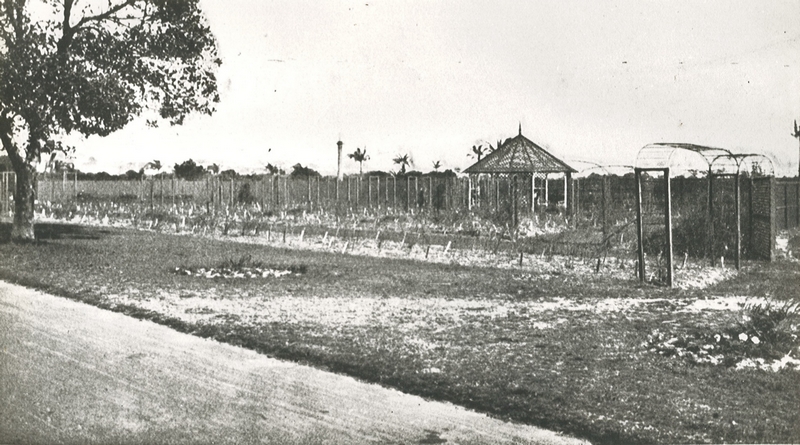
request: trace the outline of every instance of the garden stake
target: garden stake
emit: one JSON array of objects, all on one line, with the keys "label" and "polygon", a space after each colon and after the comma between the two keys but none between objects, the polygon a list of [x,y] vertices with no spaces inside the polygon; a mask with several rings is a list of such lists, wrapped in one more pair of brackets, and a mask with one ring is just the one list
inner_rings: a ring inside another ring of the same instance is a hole
[{"label": "garden stake", "polygon": [[287,229],[285,225],[283,228],[283,243],[286,243],[286,233]]},{"label": "garden stake", "polygon": [[303,241],[305,230],[305,228],[303,228],[300,235],[299,242],[302,243]]},{"label": "garden stake", "polygon": [[445,248],[445,255],[448,252],[451,246],[451,242],[453,241],[448,241],[448,242]]},{"label": "garden stake", "polygon": [[523,263],[523,257],[524,253],[521,251],[520,250],[519,262],[519,266],[522,267]]},{"label": "garden stake", "polygon": [[341,253],[344,254],[346,251],[348,247],[349,243],[349,240],[347,243],[346,241],[342,249]]},{"label": "garden stake", "polygon": [[426,249],[425,258],[427,259],[429,254],[430,248],[432,246],[428,245],[428,247]]}]

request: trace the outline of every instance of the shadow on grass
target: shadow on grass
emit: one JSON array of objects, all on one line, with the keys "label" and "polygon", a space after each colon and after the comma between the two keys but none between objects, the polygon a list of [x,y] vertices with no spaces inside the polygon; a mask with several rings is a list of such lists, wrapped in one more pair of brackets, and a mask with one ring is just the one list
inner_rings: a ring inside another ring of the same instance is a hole
[{"label": "shadow on grass", "polygon": [[[111,231],[107,229],[83,226],[72,224],[44,223],[35,223],[34,230],[37,243],[44,242],[50,240],[69,239],[98,240],[105,236],[109,235]],[[12,223],[4,222],[0,224],[0,243],[10,243],[11,239]]]}]

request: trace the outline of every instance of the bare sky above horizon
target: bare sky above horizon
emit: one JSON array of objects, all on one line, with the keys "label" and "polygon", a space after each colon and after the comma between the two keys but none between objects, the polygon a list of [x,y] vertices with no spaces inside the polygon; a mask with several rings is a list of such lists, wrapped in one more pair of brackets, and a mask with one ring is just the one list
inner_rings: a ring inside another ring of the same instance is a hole
[{"label": "bare sky above horizon", "polygon": [[[754,1],[552,1],[394,0],[390,1],[202,0],[202,4],[218,41],[223,65],[218,75],[222,101],[215,116],[194,116],[182,127],[147,128],[141,120],[106,138],[93,137],[77,143],[76,164],[83,171],[124,171],[158,158],[167,167],[190,158],[204,164],[215,163],[244,172],[259,171],[269,162],[288,169],[298,162],[330,175],[336,171],[336,141],[341,138],[346,153],[365,147],[370,158],[364,170],[393,170],[392,157],[410,153],[418,170],[428,171],[437,159],[446,168],[465,168],[475,161],[467,156],[472,145],[515,136],[521,123],[523,134],[564,160],[584,160],[606,164],[633,164],[639,148],[651,142],[682,142],[721,147],[741,152],[762,152],[774,158],[778,174],[797,174],[798,141],[790,136],[793,119],[800,119],[800,6],[796,0]],[[346,172],[358,172],[358,164],[346,158]]]}]

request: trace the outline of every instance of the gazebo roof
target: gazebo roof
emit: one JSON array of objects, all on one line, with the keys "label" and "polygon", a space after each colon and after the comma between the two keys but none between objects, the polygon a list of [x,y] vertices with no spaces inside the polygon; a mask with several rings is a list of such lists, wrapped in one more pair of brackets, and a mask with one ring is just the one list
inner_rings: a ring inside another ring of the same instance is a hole
[{"label": "gazebo roof", "polygon": [[464,170],[465,173],[472,174],[486,173],[491,174],[516,173],[576,173],[576,170],[524,136],[523,136],[520,129],[520,134],[507,140],[499,146],[497,150],[491,153],[478,162]]}]

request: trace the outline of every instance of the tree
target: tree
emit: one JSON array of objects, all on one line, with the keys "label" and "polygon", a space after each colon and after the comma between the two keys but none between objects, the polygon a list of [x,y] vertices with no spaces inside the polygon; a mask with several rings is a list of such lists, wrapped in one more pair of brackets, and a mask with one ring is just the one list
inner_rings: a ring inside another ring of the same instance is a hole
[{"label": "tree", "polygon": [[267,172],[267,174],[272,175],[284,175],[285,171],[281,168],[277,166],[270,163],[269,163],[264,167]]},{"label": "tree", "polygon": [[296,177],[309,177],[314,176],[318,177],[322,175],[318,172],[308,167],[304,167],[300,163],[293,165],[293,169],[289,176]]},{"label": "tree", "polygon": [[220,173],[220,167],[217,163],[212,163],[212,164],[206,167],[206,171],[213,174],[214,175],[216,175]]},{"label": "tree", "polygon": [[190,159],[180,164],[175,164],[174,169],[175,177],[180,179],[193,180],[197,179],[205,175],[205,170],[203,166],[197,164],[191,159]]},{"label": "tree", "polygon": [[312,168],[303,166],[299,163],[293,166],[290,176],[297,177],[321,176],[321,174]]},{"label": "tree", "polygon": [[238,177],[239,176],[237,172],[233,169],[229,169],[223,171],[219,173],[219,176],[224,179],[234,179]]},{"label": "tree", "polygon": [[395,164],[400,165],[400,169],[398,172],[399,176],[405,174],[407,166],[413,165],[413,162],[408,154],[404,155],[400,155],[394,158],[393,161]]},{"label": "tree", "polygon": [[486,149],[482,144],[480,145],[473,145],[472,149],[472,153],[468,156],[474,156],[476,157],[478,162],[480,162],[482,158],[486,153]]},{"label": "tree", "polygon": [[433,168],[435,172],[438,172],[439,168],[441,168],[441,162],[439,161],[434,161],[433,164]]},{"label": "tree", "polygon": [[359,175],[363,174],[363,162],[369,160],[369,156],[366,153],[366,148],[362,151],[360,148],[356,148],[356,151],[347,155],[352,159],[360,164],[360,168]]},{"label": "tree", "polygon": [[159,160],[155,160],[150,162],[149,162],[144,165],[139,172],[139,178],[140,178],[144,177],[147,170],[152,170],[156,172],[160,171],[162,169],[162,165],[160,161]]},{"label": "tree", "polygon": [[142,177],[144,170],[144,168],[137,172],[134,170],[130,170],[126,171],[124,175],[124,179],[129,180],[140,180]]},{"label": "tree", "polygon": [[216,42],[199,7],[200,0],[111,0],[78,4],[78,0],[51,0],[39,2],[20,0],[5,0],[0,3],[0,139],[16,173],[15,212],[12,234],[13,241],[30,241],[34,239],[33,231],[36,167],[42,156],[59,150],[58,145],[46,143],[73,132],[86,136],[95,135],[105,136],[122,128],[136,117],[148,111],[173,124],[181,124],[187,115],[194,112],[211,114],[219,99],[215,72],[221,62],[217,57]]}]

